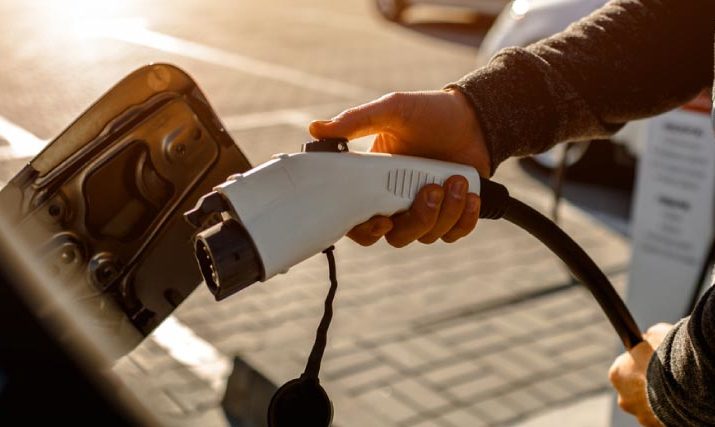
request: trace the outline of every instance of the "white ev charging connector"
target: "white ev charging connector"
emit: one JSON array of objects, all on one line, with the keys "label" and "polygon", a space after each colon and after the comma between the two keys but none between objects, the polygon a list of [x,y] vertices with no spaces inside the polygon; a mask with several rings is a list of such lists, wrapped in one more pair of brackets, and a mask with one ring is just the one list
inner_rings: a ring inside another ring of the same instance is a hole
[{"label": "white ev charging connector", "polygon": [[199,200],[195,208],[185,214],[186,220],[199,230],[195,238],[195,254],[205,281],[218,301],[258,281],[264,281],[331,246],[354,226],[376,215],[390,215],[408,209],[420,188],[429,183],[441,184],[452,175],[462,175],[469,181],[469,192],[478,193],[481,199],[480,218],[496,219],[503,218],[530,232],[565,262],[575,277],[583,282],[599,303],[626,347],[630,348],[641,340],[640,330],[608,279],[578,244],[546,217],[510,196],[504,186],[479,176],[475,169],[465,165],[417,157],[367,153],[349,153],[344,139],[314,141],[305,145],[302,153],[276,155],[273,159],[245,173],[234,175]]},{"label": "white ev charging connector", "polygon": [[[479,175],[474,168],[464,165],[417,157],[370,153],[339,152],[346,143],[337,140],[332,151],[315,151],[311,144],[329,145],[322,141],[306,144],[306,152],[275,155],[273,159],[245,173],[231,176],[200,201],[196,209],[186,214],[193,224],[199,226],[200,218],[213,211],[225,212],[225,220],[198,234],[196,240],[197,255],[207,283],[219,300],[258,280],[265,281],[330,246],[342,237],[354,226],[376,215],[390,215],[408,209],[420,188],[429,183],[441,184],[452,175],[462,175],[469,181],[469,192],[479,193]],[[236,243],[250,239],[250,245]]]}]

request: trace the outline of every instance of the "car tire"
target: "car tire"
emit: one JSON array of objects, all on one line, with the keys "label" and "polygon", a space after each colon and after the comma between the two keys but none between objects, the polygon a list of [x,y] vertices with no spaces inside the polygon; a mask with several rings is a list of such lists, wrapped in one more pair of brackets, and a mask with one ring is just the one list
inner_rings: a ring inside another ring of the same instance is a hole
[{"label": "car tire", "polygon": [[397,22],[401,20],[403,13],[406,9],[408,5],[407,0],[376,0],[376,6],[379,12],[387,19],[394,22]]}]

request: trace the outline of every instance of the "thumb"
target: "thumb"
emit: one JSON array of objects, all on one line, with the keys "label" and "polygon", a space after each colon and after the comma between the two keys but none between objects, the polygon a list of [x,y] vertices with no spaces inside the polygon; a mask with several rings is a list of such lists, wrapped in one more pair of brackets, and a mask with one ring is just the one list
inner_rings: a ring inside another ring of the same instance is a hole
[{"label": "thumb", "polygon": [[316,138],[334,138],[339,137],[346,138],[350,140],[373,134],[384,132],[392,124],[399,118],[396,112],[394,95],[387,95],[370,102],[344,111],[330,120],[313,121],[309,127],[309,131],[312,136]]}]

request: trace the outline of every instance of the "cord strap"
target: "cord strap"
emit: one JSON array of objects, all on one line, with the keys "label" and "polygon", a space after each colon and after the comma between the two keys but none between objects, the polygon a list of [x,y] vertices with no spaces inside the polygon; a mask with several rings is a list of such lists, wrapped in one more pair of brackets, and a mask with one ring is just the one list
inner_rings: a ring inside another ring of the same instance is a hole
[{"label": "cord strap", "polygon": [[336,266],[334,254],[334,246],[331,246],[323,251],[327,258],[329,267],[330,288],[326,297],[324,307],[324,313],[316,332],[316,338],[307,363],[303,376],[306,377],[317,379],[319,374],[321,363],[327,343],[327,334],[333,315],[333,302],[338,285],[336,273]]}]

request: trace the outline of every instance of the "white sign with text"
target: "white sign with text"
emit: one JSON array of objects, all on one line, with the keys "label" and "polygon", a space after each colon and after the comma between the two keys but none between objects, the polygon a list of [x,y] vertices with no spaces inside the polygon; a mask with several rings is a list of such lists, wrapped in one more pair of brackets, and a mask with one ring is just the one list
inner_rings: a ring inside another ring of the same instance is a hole
[{"label": "white sign with text", "polygon": [[[702,107],[695,110],[678,109],[647,121],[645,148],[639,162],[631,222],[632,256],[626,301],[640,327],[644,329],[658,322],[674,322],[683,317],[692,297],[694,286],[713,236],[713,225],[715,198],[715,139],[709,111]],[[638,426],[637,421],[614,405],[612,427]]]},{"label": "white sign with text", "polygon": [[639,165],[631,226],[633,249],[627,297],[627,302],[640,326],[644,328],[660,321],[675,321],[682,317],[689,303],[697,277],[712,238],[715,198],[715,139],[709,114],[679,109],[650,120],[646,134],[647,142]]}]

